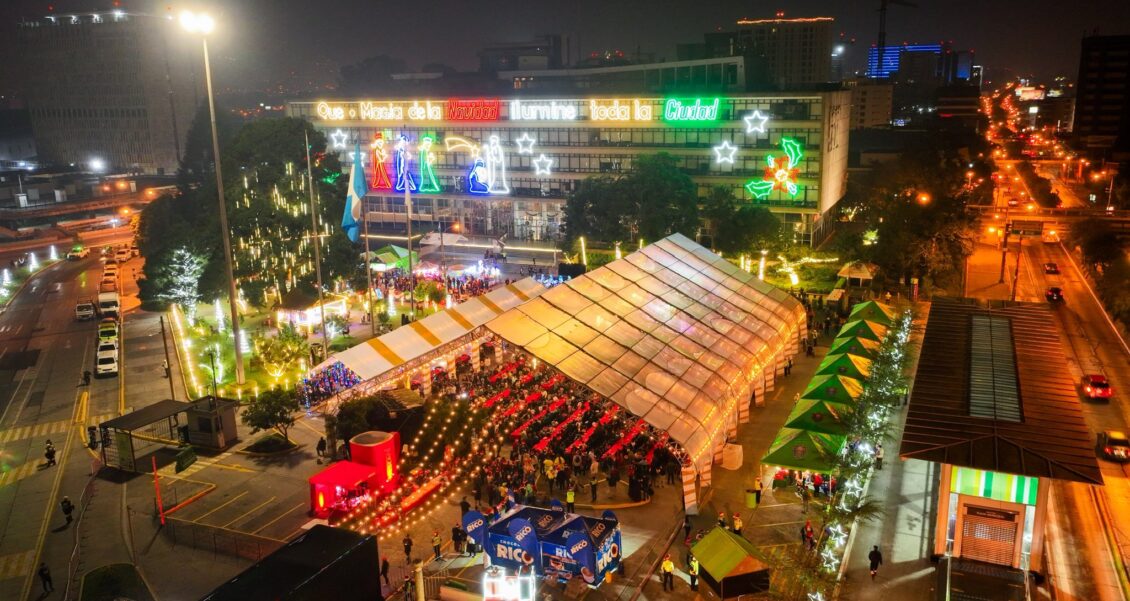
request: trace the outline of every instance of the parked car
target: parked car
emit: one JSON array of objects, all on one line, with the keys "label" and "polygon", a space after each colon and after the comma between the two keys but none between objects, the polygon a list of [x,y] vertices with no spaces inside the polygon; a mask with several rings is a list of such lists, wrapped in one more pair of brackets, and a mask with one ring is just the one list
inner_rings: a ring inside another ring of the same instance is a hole
[{"label": "parked car", "polygon": [[1113,390],[1108,380],[1105,375],[1097,374],[1087,374],[1082,377],[1080,387],[1082,392],[1085,397],[1092,400],[1103,399],[1110,399],[1113,395]]},{"label": "parked car", "polygon": [[1100,457],[1111,461],[1120,462],[1125,462],[1130,461],[1130,440],[1124,432],[1113,430],[1106,430],[1097,435],[1096,449]]},{"label": "parked car", "polygon": [[119,370],[118,359],[118,352],[114,350],[96,353],[96,366],[95,376],[110,376],[117,375]]},{"label": "parked car", "polygon": [[111,318],[105,318],[100,321],[98,328],[98,338],[99,342],[108,341],[112,341],[117,342],[119,335],[119,330],[117,321]]},{"label": "parked car", "polygon": [[114,256],[114,260],[119,263],[125,262],[129,260],[132,256],[131,250],[127,247],[128,248],[122,248],[116,251]]},{"label": "parked car", "polygon": [[100,353],[108,351],[112,351],[117,352],[119,347],[117,339],[113,339],[111,340],[105,340],[99,341],[97,348],[97,352]]}]

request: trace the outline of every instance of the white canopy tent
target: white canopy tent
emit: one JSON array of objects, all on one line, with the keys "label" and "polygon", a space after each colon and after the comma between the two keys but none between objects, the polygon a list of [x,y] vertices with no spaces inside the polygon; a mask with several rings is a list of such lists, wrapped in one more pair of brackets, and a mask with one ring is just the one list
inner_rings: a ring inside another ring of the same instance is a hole
[{"label": "white canopy tent", "polygon": [[310,373],[316,373],[337,362],[341,362],[364,382],[377,378],[396,368],[404,366],[442,346],[463,337],[488,321],[497,317],[506,311],[543,293],[547,289],[531,278],[526,278],[477,297],[376,338],[371,339],[331,356],[313,369]]},{"label": "white canopy tent", "polygon": [[673,235],[598,269],[560,285],[486,323],[486,328],[635,414],[682,445],[699,467],[709,464],[729,428],[737,424],[739,404],[747,404],[789,352],[794,352],[807,320],[802,305],[787,294],[759,280],[683,236]]}]

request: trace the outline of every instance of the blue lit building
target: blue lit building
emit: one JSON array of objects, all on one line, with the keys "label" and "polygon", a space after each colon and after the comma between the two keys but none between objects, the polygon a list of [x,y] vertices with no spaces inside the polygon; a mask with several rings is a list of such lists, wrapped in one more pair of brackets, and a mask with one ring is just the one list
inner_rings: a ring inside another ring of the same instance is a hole
[{"label": "blue lit building", "polygon": [[874,46],[869,49],[867,67],[867,77],[877,79],[887,79],[900,70],[900,66],[905,54],[930,54],[940,56],[942,52],[942,44],[919,44],[907,45],[884,46],[881,66],[880,64],[878,47]]}]

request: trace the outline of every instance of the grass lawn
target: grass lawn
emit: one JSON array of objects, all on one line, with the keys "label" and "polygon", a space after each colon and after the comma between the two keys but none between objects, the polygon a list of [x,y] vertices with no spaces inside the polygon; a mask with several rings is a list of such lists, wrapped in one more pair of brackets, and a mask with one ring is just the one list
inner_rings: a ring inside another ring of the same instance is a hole
[{"label": "grass lawn", "polygon": [[128,599],[134,601],[155,601],[153,596],[133,565],[127,564],[111,564],[92,570],[84,575],[82,585],[82,592],[80,601],[114,601],[118,599]]}]

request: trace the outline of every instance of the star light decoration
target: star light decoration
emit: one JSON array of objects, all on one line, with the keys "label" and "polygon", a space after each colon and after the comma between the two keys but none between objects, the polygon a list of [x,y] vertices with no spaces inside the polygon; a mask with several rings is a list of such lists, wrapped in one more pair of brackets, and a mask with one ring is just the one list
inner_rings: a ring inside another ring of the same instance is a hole
[{"label": "star light decoration", "polygon": [[551,167],[554,161],[542,154],[531,162],[535,169],[535,175],[551,175]]},{"label": "star light decoration", "polygon": [[532,148],[536,141],[528,132],[523,132],[521,136],[515,140],[516,146],[517,144],[519,154],[532,154]]},{"label": "star light decoration", "polygon": [[830,529],[829,534],[830,539],[836,547],[843,546],[846,542],[848,534],[843,528],[842,525],[838,523]]},{"label": "star light decoration", "polygon": [[330,134],[331,143],[333,148],[346,148],[346,142],[347,134],[340,129],[338,129]]},{"label": "star light decoration", "polygon": [[825,601],[825,597],[823,596],[822,592],[816,591],[818,592],[813,592],[808,594],[808,601]]},{"label": "star light decoration", "polygon": [[801,144],[792,138],[781,138],[781,147],[786,155],[777,157],[770,155],[766,157],[767,167],[761,180],[753,180],[744,185],[746,190],[757,199],[766,199],[772,191],[786,192],[790,197],[795,197],[799,192],[797,181],[799,174],[799,162],[803,156],[803,150]]},{"label": "star light decoration", "polygon": [[833,550],[827,548],[821,555],[824,563],[823,564],[824,569],[833,572],[837,571],[841,562],[841,558],[837,557]]},{"label": "star light decoration", "polygon": [[713,147],[713,150],[716,156],[716,164],[720,164],[725,163],[734,164],[735,156],[738,149],[737,147],[731,144],[729,140],[723,140],[720,145]]},{"label": "star light decoration", "polygon": [[743,120],[746,124],[746,133],[765,133],[765,127],[768,120],[769,120],[769,116],[762,114],[759,110],[755,110],[750,114],[743,118]]}]

